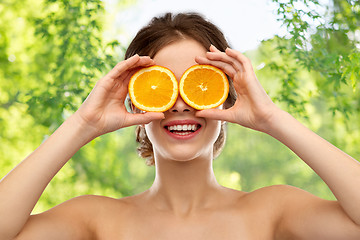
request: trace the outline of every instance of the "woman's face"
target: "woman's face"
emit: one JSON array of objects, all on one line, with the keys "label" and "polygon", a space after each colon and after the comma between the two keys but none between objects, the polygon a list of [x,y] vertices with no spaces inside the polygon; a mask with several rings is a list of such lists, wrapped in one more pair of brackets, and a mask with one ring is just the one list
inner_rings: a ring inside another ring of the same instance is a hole
[{"label": "woman's face", "polygon": [[[199,157],[212,158],[213,150],[213,145],[217,138],[220,132],[221,125],[220,121],[201,118],[197,118],[195,114],[197,110],[186,104],[179,95],[177,100],[174,106],[164,113],[166,119],[153,121],[145,126],[146,132],[153,146],[155,161],[162,159],[180,161],[188,161]],[[179,81],[183,73],[190,67],[196,64],[195,60],[195,56],[204,56],[207,51],[201,44],[194,40],[190,39],[186,39],[177,41],[164,47],[156,54],[154,58],[156,65],[164,66],[171,70]]]}]

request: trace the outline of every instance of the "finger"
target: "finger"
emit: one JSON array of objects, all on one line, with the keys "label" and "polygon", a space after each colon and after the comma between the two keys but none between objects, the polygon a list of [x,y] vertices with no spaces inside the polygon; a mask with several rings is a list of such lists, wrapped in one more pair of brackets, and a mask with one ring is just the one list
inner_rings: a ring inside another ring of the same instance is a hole
[{"label": "finger", "polygon": [[256,77],[256,76],[251,62],[252,61],[240,52],[229,48],[227,49],[226,50],[226,54],[234,58],[238,59],[238,61],[240,61],[244,67],[244,72],[251,75],[247,75],[249,76],[253,76],[247,79],[253,80],[252,81],[253,83],[257,84],[258,88],[265,92],[265,91]]},{"label": "finger", "polygon": [[152,59],[148,56],[140,56],[140,57],[139,61],[135,63],[133,67],[146,67],[152,65],[156,64],[155,63],[153,59]]},{"label": "finger", "polygon": [[[114,84],[115,82],[115,88],[118,88],[118,86],[127,86],[131,76],[140,69],[144,67],[148,67],[149,66],[154,65],[154,61],[149,57],[145,56],[147,57],[139,57],[138,61],[133,64],[132,66],[128,65],[128,68],[118,69],[119,72],[112,75],[109,75],[112,73],[110,73],[103,78],[103,79],[107,80],[108,84]],[[120,71],[124,71],[122,72],[120,72]]]},{"label": "finger", "polygon": [[227,110],[217,109],[209,109],[205,110],[197,111],[195,114],[196,117],[201,117],[216,120],[218,120],[230,122],[234,122],[231,113],[227,108]]},{"label": "finger", "polygon": [[155,64],[154,63],[154,62],[150,57],[146,56],[140,56],[136,54],[136,55],[133,56],[129,58],[118,63],[107,75],[107,77],[112,78],[117,78],[121,76],[125,71],[135,68],[139,67],[143,67],[151,65]]},{"label": "finger", "polygon": [[209,47],[210,52],[221,52],[221,51],[217,49],[214,45],[211,44],[210,49]]},{"label": "finger", "polygon": [[245,70],[249,69],[252,70],[252,65],[250,59],[248,58],[240,52],[230,48],[227,48],[225,52],[226,54],[227,55],[233,58],[238,60],[244,67],[244,71]]},{"label": "finger", "polygon": [[232,78],[236,73],[236,69],[235,69],[230,65],[221,61],[214,61],[209,59],[205,57],[199,56],[198,55],[195,59],[195,61],[199,64],[206,64],[214,66],[219,68],[223,70],[226,74]]},{"label": "finger", "polygon": [[140,113],[132,114],[130,113],[127,126],[136,125],[146,124],[149,123],[154,120],[158,120],[163,119],[165,118],[164,113],[154,112],[148,112],[144,113]]},{"label": "finger", "polygon": [[237,71],[243,71],[243,67],[240,61],[239,61],[235,58],[226,54],[227,53],[219,52],[207,52],[206,55],[207,58],[214,61],[220,61],[226,63],[230,65]]},{"label": "finger", "polygon": [[136,63],[140,60],[140,56],[136,54],[136,55],[133,56],[129,58],[118,63],[107,75],[107,77],[113,78],[117,78],[118,77],[126,70],[132,67]]}]

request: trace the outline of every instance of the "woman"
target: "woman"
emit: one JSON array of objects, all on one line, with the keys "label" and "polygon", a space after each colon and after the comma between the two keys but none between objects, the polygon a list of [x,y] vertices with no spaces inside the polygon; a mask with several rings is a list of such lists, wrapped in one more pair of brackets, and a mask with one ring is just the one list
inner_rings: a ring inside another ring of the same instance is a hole
[{"label": "woman", "polygon": [[[360,239],[360,192],[358,187],[360,182],[360,167],[359,163],[303,126],[290,115],[276,107],[261,86],[254,73],[250,61],[239,52],[229,48],[221,32],[212,24],[195,14],[166,15],[156,18],[135,37],[126,54],[127,59],[119,63],[104,77],[100,79],[82,106],[54,132],[52,136],[7,175],[0,184],[0,239],[240,239]],[[156,167],[156,177],[150,189],[137,195],[120,199],[97,196],[83,196],[72,199],[41,214],[30,216],[31,211],[48,183],[74,153],[97,136],[132,125],[140,125],[137,129],[140,154]],[[288,186],[274,186],[262,188],[250,193],[224,188],[217,183],[212,168],[212,159],[220,151],[224,141],[224,122],[231,122],[269,134],[286,145],[321,176],[336,196],[337,201],[322,200],[302,190]],[[178,79],[187,68],[195,64],[210,64],[221,68],[233,81],[235,91],[221,109],[198,111],[189,106],[179,97],[173,107],[164,113],[138,113],[128,113],[124,105],[129,77],[139,68],[154,64],[164,66],[172,70]],[[166,133],[168,126],[190,123],[201,126],[193,137],[186,140],[180,140]]]}]

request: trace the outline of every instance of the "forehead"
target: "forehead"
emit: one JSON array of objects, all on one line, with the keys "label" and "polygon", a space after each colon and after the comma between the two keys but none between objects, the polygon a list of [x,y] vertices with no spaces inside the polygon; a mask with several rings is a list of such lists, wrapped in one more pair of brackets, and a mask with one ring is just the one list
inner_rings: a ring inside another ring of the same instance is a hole
[{"label": "forehead", "polygon": [[189,39],[184,39],[177,41],[167,45],[157,52],[153,59],[157,65],[163,66],[169,68],[175,75],[179,80],[182,75],[185,71],[187,69],[192,66],[196,64],[195,59],[196,56],[205,56],[207,50],[200,43],[195,40]]}]

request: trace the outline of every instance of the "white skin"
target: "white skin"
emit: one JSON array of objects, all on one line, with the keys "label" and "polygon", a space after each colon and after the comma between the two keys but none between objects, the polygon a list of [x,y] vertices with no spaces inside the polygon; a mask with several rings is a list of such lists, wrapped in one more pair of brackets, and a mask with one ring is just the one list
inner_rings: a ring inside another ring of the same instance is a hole
[{"label": "white skin", "polygon": [[[212,46],[209,52],[194,40],[181,40],[164,47],[153,58],[135,56],[118,64],[114,69],[98,82],[88,98],[75,114],[65,121],[61,127],[35,151],[8,174],[0,183],[0,217],[0,232],[1,239],[277,239],[360,239],[360,190],[360,166],[358,162],[302,125],[291,116],[274,105],[256,78],[249,59],[237,51],[231,49],[221,52]],[[142,194],[121,199],[114,199],[97,196],[83,196],[72,199],[44,213],[33,216],[29,214],[48,183],[75,152],[82,146],[96,137],[105,133],[136,124],[145,125],[147,133],[153,145],[156,165],[156,176],[153,186]],[[212,168],[212,145],[218,136],[221,121],[226,121],[269,134],[290,148],[324,180],[336,197],[337,201],[322,200],[302,190],[288,186],[277,186],[267,187],[248,193],[224,188],[217,183]],[[217,109],[197,111],[186,105],[180,97],[171,109],[164,113],[129,114],[124,106],[129,78],[136,68],[156,64],[168,67],[179,78],[187,68],[197,63],[214,65],[222,69],[233,79],[238,99],[233,107],[225,110]],[[164,134],[163,124],[174,120],[191,119],[200,122],[203,127],[193,139],[183,141],[175,140]]]}]

